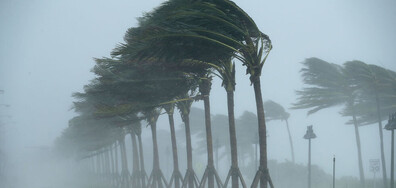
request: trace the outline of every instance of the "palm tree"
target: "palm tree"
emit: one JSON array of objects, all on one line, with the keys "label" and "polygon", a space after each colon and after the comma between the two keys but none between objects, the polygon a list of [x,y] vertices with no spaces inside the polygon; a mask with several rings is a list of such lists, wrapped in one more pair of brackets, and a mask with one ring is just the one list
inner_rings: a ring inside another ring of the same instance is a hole
[{"label": "palm tree", "polygon": [[180,96],[179,100],[176,104],[177,108],[179,109],[182,120],[184,122],[185,126],[186,145],[187,157],[187,169],[183,182],[183,187],[187,187],[191,188],[200,186],[199,185],[199,180],[198,180],[193,168],[192,159],[192,149],[191,138],[190,123],[189,116],[191,107],[193,100],[190,98],[195,96],[195,92],[196,91],[192,90],[188,93],[183,94],[185,95]]},{"label": "palm tree", "polygon": [[128,128],[130,128],[129,133],[131,137],[132,145],[132,150],[133,158],[132,163],[133,161],[133,165],[132,178],[131,176],[132,182],[132,186],[135,187],[140,188],[141,186],[140,168],[139,159],[138,149],[136,137],[136,133],[132,130],[136,127],[141,127],[140,121],[136,123],[134,123]]},{"label": "palm tree", "polygon": [[[238,142],[238,147],[241,155],[246,155],[241,157],[242,160],[246,160],[250,155],[252,165],[254,165],[255,169],[251,169],[248,165],[247,167],[249,171],[253,170],[255,174],[258,166],[257,162],[259,161],[257,159],[258,155],[258,135],[256,127],[257,123],[257,118],[256,114],[253,113],[248,111],[244,111],[242,115],[238,118],[236,122]],[[252,145],[254,145],[254,149],[253,151]]]},{"label": "palm tree", "polygon": [[354,83],[361,92],[360,97],[364,99],[359,101],[368,101],[369,103],[376,104],[371,106],[367,105],[365,109],[373,109],[376,119],[378,123],[378,127],[380,138],[381,157],[383,178],[384,187],[387,187],[386,179],[387,179],[385,159],[384,151],[383,136],[383,130],[382,121],[386,119],[388,114],[381,114],[383,111],[383,109],[392,109],[392,102],[388,100],[385,104],[386,97],[392,95],[392,91],[389,92],[389,88],[391,88],[394,83],[396,73],[375,65],[369,65],[360,61],[349,61],[344,64],[346,72],[350,76]]},{"label": "palm tree", "polygon": [[157,121],[160,114],[160,110],[157,108],[151,108],[153,109],[148,109],[142,112],[144,115],[151,128],[153,147],[153,169],[148,181],[148,187],[163,187],[163,185],[168,186],[163,174],[160,168],[159,158],[158,149],[158,144],[156,132]]},{"label": "palm tree", "polygon": [[[323,109],[339,105],[345,105],[346,108],[355,109],[357,93],[355,88],[351,81],[344,72],[344,69],[338,65],[329,63],[317,58],[308,58],[303,63],[304,67],[301,71],[304,83],[311,86],[296,92],[299,97],[298,102],[294,103],[292,109],[310,109],[308,115],[312,114]],[[358,155],[359,173],[361,186],[364,187],[364,175],[361,151],[360,135],[359,133],[355,110],[353,110],[352,117],[354,125]]]},{"label": "palm tree", "polygon": [[201,182],[200,187],[204,186],[206,182],[206,179],[208,179],[208,187],[210,188],[214,188],[215,179],[218,187],[223,187],[222,183],[217,172],[215,166],[214,168],[213,148],[212,129],[211,124],[210,103],[209,94],[210,96],[211,84],[212,78],[209,73],[205,73],[207,74],[204,74],[202,79],[200,79],[199,84],[199,91],[201,94],[204,102],[205,120],[206,135],[207,161],[207,166],[203,175]]},{"label": "palm tree", "polygon": [[250,79],[254,87],[255,93],[258,118],[260,141],[260,166],[252,187],[256,187],[260,182],[261,187],[267,187],[267,182],[271,180],[268,175],[266,147],[266,129],[260,81],[261,71],[264,63],[272,47],[271,42],[268,37],[259,30],[257,26],[247,13],[231,1],[226,0],[222,1],[181,1],[173,0],[165,3],[153,12],[140,19],[140,25],[138,29],[130,30],[132,37],[127,38],[128,42],[135,45],[122,45],[113,52],[113,55],[119,55],[125,53],[132,57],[140,59],[153,57],[171,59],[193,59],[202,61],[215,63],[216,56],[233,57],[241,61],[243,65],[247,65],[247,73],[251,74]]},{"label": "palm tree", "polygon": [[234,103],[235,79],[235,64],[228,60],[221,61],[220,66],[213,65],[217,72],[216,75],[222,79],[222,85],[225,89],[227,93],[228,118],[229,124],[230,145],[231,151],[231,167],[227,176],[224,186],[227,186],[229,178],[232,177],[232,187],[237,188],[239,184],[238,178],[240,179],[243,187],[246,187],[244,180],[238,166],[238,160],[237,143],[235,123],[234,107]]},{"label": "palm tree", "polygon": [[275,120],[279,120],[287,122],[286,123],[287,131],[288,133],[291,150],[291,152],[292,162],[295,163],[294,151],[292,137],[290,131],[288,121],[289,116],[290,118],[290,114],[287,112],[285,110],[281,105],[271,100],[267,100],[264,104],[267,121]]},{"label": "palm tree", "polygon": [[[251,75],[250,79],[254,87],[255,93],[259,126],[260,144],[260,169],[257,173],[255,185],[260,181],[262,187],[266,187],[266,183],[269,178],[267,175],[266,134],[263,104],[261,93],[260,79],[261,71],[268,54],[272,47],[269,38],[259,30],[253,20],[240,8],[231,1],[207,2],[203,3],[199,1],[190,2],[186,5],[177,7],[178,9],[171,11],[172,3],[180,3],[180,1],[170,1],[170,2],[150,15],[149,18],[144,19],[142,26],[146,27],[144,34],[136,43],[141,45],[136,45],[139,50],[134,49],[134,54],[140,57],[154,56],[163,57],[169,54],[174,57],[175,53],[168,53],[169,51],[178,52],[177,55],[182,58],[191,58],[201,60],[196,54],[213,54],[215,51],[218,55],[223,54],[230,54],[247,66],[247,72]],[[178,45],[172,46],[172,41],[183,41],[183,39],[190,39],[186,44],[174,43]],[[121,52],[129,49],[126,46]],[[205,12],[198,12],[204,8]],[[220,25],[224,27],[217,27]],[[208,53],[201,53],[204,51]]]},{"label": "palm tree", "polygon": [[179,188],[180,187],[180,183],[183,181],[183,177],[180,172],[179,168],[177,150],[176,135],[175,131],[173,113],[174,115],[174,110],[175,104],[173,103],[171,103],[163,106],[168,116],[170,128],[171,138],[172,147],[173,161],[174,167],[173,165],[173,170],[172,175],[169,181],[169,186],[173,186],[172,185],[174,181],[175,188]]}]

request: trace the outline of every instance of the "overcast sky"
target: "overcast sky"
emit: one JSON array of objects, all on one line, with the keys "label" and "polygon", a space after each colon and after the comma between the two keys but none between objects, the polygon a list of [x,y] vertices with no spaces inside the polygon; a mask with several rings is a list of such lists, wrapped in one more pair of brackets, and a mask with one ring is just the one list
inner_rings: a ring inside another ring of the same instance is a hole
[{"label": "overcast sky", "polygon": [[[13,115],[7,126],[7,143],[17,149],[8,151],[17,153],[25,148],[39,146],[51,146],[54,140],[68,124],[68,120],[75,115],[70,109],[73,100],[70,95],[74,92],[81,91],[83,87],[93,76],[91,72],[94,57],[109,56],[110,51],[123,40],[124,33],[130,27],[136,26],[136,18],[160,4],[163,0],[147,0],[143,1],[121,0],[116,1],[90,0],[81,1],[73,0],[1,0],[0,6],[0,88],[6,92],[0,96],[0,104],[5,103],[12,106],[0,112]],[[235,2],[251,15],[263,32],[269,35],[274,47],[264,67],[262,78],[263,97],[278,102],[286,108],[296,101],[295,90],[301,89],[302,85],[300,74],[301,62],[310,57],[317,57],[330,62],[340,64],[352,60],[360,60],[370,64],[375,64],[396,71],[396,23],[396,1],[349,0],[330,0],[326,1],[310,0],[274,0],[270,1],[260,0],[236,0]],[[312,161],[330,173],[331,159],[336,154],[340,167],[338,175],[347,175],[358,176],[358,166],[356,160],[356,147],[353,127],[343,124],[349,119],[338,116],[339,107],[321,111],[309,117],[304,110],[288,110],[291,114],[290,124],[296,149],[296,162],[306,164],[307,142],[302,138],[308,125],[313,124],[318,137],[313,143],[315,154]],[[268,152],[270,159],[285,160],[290,158],[286,130],[282,122],[269,122],[268,127],[269,134],[268,143]],[[235,97],[235,110],[238,117],[245,110],[255,112],[253,89],[243,66],[237,65],[237,83]],[[367,177],[371,177],[368,167],[369,159],[379,158],[378,127],[372,125],[360,128],[363,151],[363,162]],[[212,112],[226,114],[226,95],[217,78],[213,85],[212,100]],[[386,156],[390,155],[390,133],[384,131]],[[200,103],[194,105],[198,107],[204,106]],[[391,159],[387,158],[388,165]]]}]

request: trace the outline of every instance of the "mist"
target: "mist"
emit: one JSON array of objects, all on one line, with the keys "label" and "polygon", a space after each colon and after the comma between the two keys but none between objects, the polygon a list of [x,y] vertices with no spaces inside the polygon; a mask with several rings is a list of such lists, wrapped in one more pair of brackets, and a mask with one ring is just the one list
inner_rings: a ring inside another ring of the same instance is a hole
[{"label": "mist", "polygon": [[[91,163],[77,158],[74,153],[65,154],[57,150],[56,141],[69,126],[69,120],[79,115],[73,108],[73,92],[84,92],[84,86],[97,76],[91,71],[95,65],[94,58],[111,57],[110,53],[119,44],[124,42],[124,36],[129,28],[138,26],[138,18],[160,6],[165,0],[129,1],[43,1],[2,0],[0,4],[0,124],[0,187],[8,188],[85,187],[109,187],[106,181],[95,176],[91,171]],[[314,187],[332,187],[333,157],[336,158],[336,179],[339,186],[359,187],[359,171],[354,126],[345,124],[352,118],[339,115],[344,105],[335,105],[307,116],[308,109],[291,109],[298,100],[296,92],[307,86],[304,82],[300,71],[308,58],[315,57],[340,66],[349,61],[357,60],[396,72],[396,44],[396,2],[384,0],[376,1],[344,1],[340,0],[328,1],[305,0],[301,1],[251,1],[234,0],[255,22],[260,30],[270,37],[273,47],[266,60],[260,78],[263,101],[272,100],[283,106],[290,115],[288,120],[294,148],[294,163],[291,156],[289,140],[284,120],[266,120],[268,165],[275,187],[307,187],[308,142],[304,137],[308,126],[312,125],[317,138],[312,140],[312,164]],[[370,169],[370,160],[375,159],[381,160],[380,139],[377,122],[359,127],[362,150],[362,163],[367,187],[372,187],[375,181],[377,187],[382,186],[382,167],[375,175]],[[203,111],[205,103],[199,100],[193,102],[190,115],[193,159],[193,168],[200,181],[207,165],[206,140]],[[255,94],[245,66],[237,60],[233,60],[236,65],[234,103],[236,129],[246,124],[240,122],[244,112],[251,112],[257,118]],[[157,123],[157,135],[161,169],[168,182],[173,169],[172,147],[167,115],[163,109]],[[227,126],[227,94],[222,86],[222,80],[214,76],[210,96],[212,126],[221,126],[224,118]],[[237,132],[239,167],[249,188],[257,168],[255,164],[255,144],[245,147],[240,140],[250,137]],[[187,167],[185,126],[176,108],[174,113],[180,172],[184,177]],[[150,175],[153,165],[153,145],[149,122],[141,120],[145,170]],[[213,162],[224,184],[231,164],[229,141],[216,151],[220,157]],[[391,132],[383,129],[384,152],[388,180],[390,179],[391,159]],[[125,143],[129,174],[133,172],[131,135],[125,135]],[[224,135],[228,140],[229,130],[225,126]],[[257,134],[257,122],[252,131]],[[382,121],[382,125],[387,124],[387,119]],[[221,136],[213,134],[215,144],[215,138]]]}]

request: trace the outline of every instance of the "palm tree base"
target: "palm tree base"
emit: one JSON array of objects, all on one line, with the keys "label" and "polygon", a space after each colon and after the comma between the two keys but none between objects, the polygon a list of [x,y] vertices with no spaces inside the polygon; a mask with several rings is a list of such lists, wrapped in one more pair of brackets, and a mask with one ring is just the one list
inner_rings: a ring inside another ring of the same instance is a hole
[{"label": "palm tree base", "polygon": [[[199,184],[198,178],[195,172],[191,169],[187,169],[185,176],[183,181],[182,188],[188,188],[186,187],[192,188],[195,186],[195,187],[199,187],[200,182]],[[190,186],[192,185],[189,185],[190,181],[193,181],[193,187]]]},{"label": "palm tree base", "polygon": [[199,188],[204,188],[207,180],[210,176],[214,176],[215,178],[216,183],[218,188],[223,188],[223,185],[221,180],[215,168],[213,167],[215,166],[207,166],[204,172],[201,182],[199,186]]},{"label": "palm tree base", "polygon": [[[154,169],[151,174],[148,180],[147,187],[150,188],[154,188],[158,187],[159,188],[168,187],[167,181],[166,180],[161,170],[159,169]],[[166,186],[163,186],[164,185]]]},{"label": "palm tree base", "polygon": [[261,167],[260,166],[258,171],[257,171],[252,183],[251,188],[257,188],[260,181],[265,180],[265,185],[267,182],[269,183],[271,188],[274,188],[270,175],[268,169]]},{"label": "palm tree base", "polygon": [[239,168],[231,167],[229,171],[225,182],[224,187],[227,187],[229,181],[232,175],[233,177],[234,175],[238,177],[241,182],[243,188],[246,188],[246,184],[240,171]]},{"label": "palm tree base", "polygon": [[175,186],[175,188],[179,188],[180,184],[184,183],[183,182],[183,178],[179,170],[174,170],[172,174],[171,178],[168,185],[169,188],[172,187],[173,183]]},{"label": "palm tree base", "polygon": [[141,183],[140,172],[138,171],[134,171],[136,172],[132,172],[132,174],[130,178],[130,179],[132,186],[132,187],[141,188]]}]

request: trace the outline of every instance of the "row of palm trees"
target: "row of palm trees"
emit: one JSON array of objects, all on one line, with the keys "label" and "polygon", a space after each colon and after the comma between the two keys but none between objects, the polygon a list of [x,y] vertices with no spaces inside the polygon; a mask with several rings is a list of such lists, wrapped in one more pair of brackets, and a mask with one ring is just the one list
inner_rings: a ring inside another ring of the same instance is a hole
[{"label": "row of palm trees", "polygon": [[[138,19],[140,26],[128,29],[124,39],[125,43],[121,44],[111,52],[112,58],[104,58],[96,59],[96,64],[92,71],[97,77],[84,87],[84,93],[75,93],[74,109],[80,115],[71,120],[69,128],[64,134],[63,142],[73,142],[79,146],[77,151],[79,155],[91,156],[99,150],[118,143],[122,156],[122,186],[128,186],[124,137],[126,129],[131,134],[133,143],[136,135],[140,146],[139,136],[141,132],[140,121],[145,120],[151,128],[153,147],[153,168],[149,178],[144,178],[144,158],[140,156],[140,170],[138,166],[138,157],[134,157],[132,177],[139,173],[140,181],[134,181],[132,186],[153,187],[174,186],[191,187],[200,187],[204,186],[215,187],[215,181],[218,187],[227,186],[229,179],[233,188],[241,186],[246,187],[244,180],[238,166],[238,158],[234,111],[235,69],[235,60],[245,65],[254,89],[256,101],[260,151],[260,164],[251,187],[267,187],[267,182],[273,187],[267,167],[266,128],[260,80],[262,67],[272,47],[269,37],[260,31],[252,18],[231,0],[170,0]],[[222,84],[227,94],[228,115],[231,155],[231,166],[224,185],[221,182],[214,167],[210,112],[210,100],[211,80],[214,75],[222,79]],[[189,115],[192,103],[199,100],[204,101],[208,163],[201,183],[197,177],[192,166],[192,150]],[[158,117],[162,114],[162,108],[168,116],[171,132],[174,167],[174,171],[169,186],[160,168],[156,130]],[[179,110],[185,128],[187,159],[187,170],[183,178],[178,168],[178,160],[173,116],[175,107]],[[142,155],[142,150],[133,149],[134,156]]]},{"label": "row of palm trees", "polygon": [[340,114],[346,117],[351,117],[351,120],[346,124],[353,124],[355,132],[360,179],[361,186],[364,187],[365,183],[365,178],[363,168],[359,130],[360,126],[377,123],[380,137],[380,142],[382,169],[383,181],[384,187],[388,185],[386,182],[387,176],[384,152],[383,135],[383,127],[382,122],[388,118],[388,115],[396,111],[396,72],[381,67],[376,65],[367,64],[360,61],[349,61],[342,65],[333,64],[317,58],[308,58],[303,63],[304,66],[301,70],[303,81],[307,86],[301,90],[297,91],[298,99],[292,108],[297,109],[309,109],[308,115],[315,113],[323,109],[335,106],[344,106]]}]

